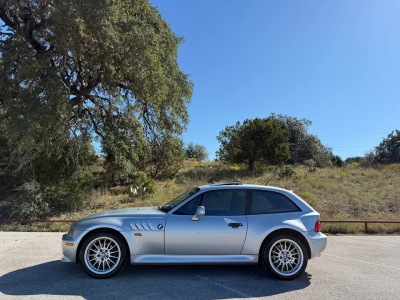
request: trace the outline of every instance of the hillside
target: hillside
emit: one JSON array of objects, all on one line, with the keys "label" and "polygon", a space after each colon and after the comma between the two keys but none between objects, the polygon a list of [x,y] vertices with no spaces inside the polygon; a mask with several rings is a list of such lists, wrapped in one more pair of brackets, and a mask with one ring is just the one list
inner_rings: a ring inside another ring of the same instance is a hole
[{"label": "hillside", "polygon": [[[354,164],[341,168],[310,169],[305,167],[286,167],[282,168],[270,167],[250,172],[238,166],[226,166],[215,163],[200,163],[186,160],[185,166],[173,179],[156,182],[155,192],[141,197],[134,197],[129,188],[116,188],[105,191],[97,191],[88,198],[85,208],[79,211],[54,213],[49,219],[78,219],[97,212],[113,209],[127,207],[156,205],[166,202],[194,186],[213,182],[234,181],[238,180],[248,183],[274,186],[292,190],[315,208],[321,215],[321,220],[400,220],[400,169],[398,165],[378,168],[362,168]],[[1,230],[42,230],[49,231],[66,230],[67,224],[52,224],[50,225],[2,225]],[[333,233],[361,233],[363,228],[362,224],[349,225],[341,224],[328,225],[323,223],[323,231]],[[368,226],[371,233],[400,233],[400,226],[385,224],[373,224]]]}]

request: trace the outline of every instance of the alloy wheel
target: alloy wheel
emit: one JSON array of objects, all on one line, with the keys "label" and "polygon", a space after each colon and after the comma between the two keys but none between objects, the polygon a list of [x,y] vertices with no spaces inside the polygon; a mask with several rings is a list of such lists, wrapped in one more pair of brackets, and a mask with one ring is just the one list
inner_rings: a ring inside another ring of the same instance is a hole
[{"label": "alloy wheel", "polygon": [[86,248],[84,255],[85,264],[93,273],[98,274],[107,274],[113,271],[118,265],[120,261],[121,257],[121,250],[117,242],[113,239],[109,237],[98,237],[90,242]]},{"label": "alloy wheel", "polygon": [[274,271],[283,276],[290,276],[295,274],[301,269],[304,259],[303,252],[301,248],[297,243],[292,240],[288,239],[280,239],[274,243],[271,247],[269,251],[269,260],[270,264]]}]

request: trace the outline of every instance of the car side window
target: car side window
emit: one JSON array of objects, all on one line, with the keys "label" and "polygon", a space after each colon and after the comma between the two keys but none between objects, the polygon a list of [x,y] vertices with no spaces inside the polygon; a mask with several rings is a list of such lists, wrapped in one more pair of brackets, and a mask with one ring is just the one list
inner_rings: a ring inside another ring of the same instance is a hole
[{"label": "car side window", "polygon": [[246,190],[233,189],[222,189],[218,190],[207,192],[203,194],[203,199],[200,205],[205,207],[205,215],[216,216],[230,216],[245,215],[246,199],[247,194]]},{"label": "car side window", "polygon": [[172,214],[183,215],[194,215],[196,211],[196,209],[199,205],[200,200],[202,195],[200,195],[191,200],[176,211]]},{"label": "car side window", "polygon": [[262,191],[252,191],[251,214],[261,214],[280,213],[293,212],[300,211],[299,207],[295,204],[287,197],[281,194],[276,192]]}]

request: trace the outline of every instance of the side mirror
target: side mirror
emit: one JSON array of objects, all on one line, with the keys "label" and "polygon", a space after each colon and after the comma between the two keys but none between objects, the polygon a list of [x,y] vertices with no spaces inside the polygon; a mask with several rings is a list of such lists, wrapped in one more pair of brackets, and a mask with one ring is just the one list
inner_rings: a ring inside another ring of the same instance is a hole
[{"label": "side mirror", "polygon": [[198,221],[200,216],[203,215],[205,215],[205,207],[203,206],[198,206],[196,209],[195,215],[191,218],[191,220],[196,221]]}]

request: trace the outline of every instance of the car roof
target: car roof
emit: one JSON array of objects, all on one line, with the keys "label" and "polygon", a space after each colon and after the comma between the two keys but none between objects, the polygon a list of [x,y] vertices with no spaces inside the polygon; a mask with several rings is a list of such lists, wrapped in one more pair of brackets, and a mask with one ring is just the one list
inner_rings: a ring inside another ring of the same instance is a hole
[{"label": "car roof", "polygon": [[260,189],[279,192],[287,192],[292,193],[292,191],[290,190],[285,189],[277,187],[262,185],[250,184],[246,184],[239,182],[226,182],[222,183],[218,183],[206,185],[196,186],[202,190],[215,189]]}]

